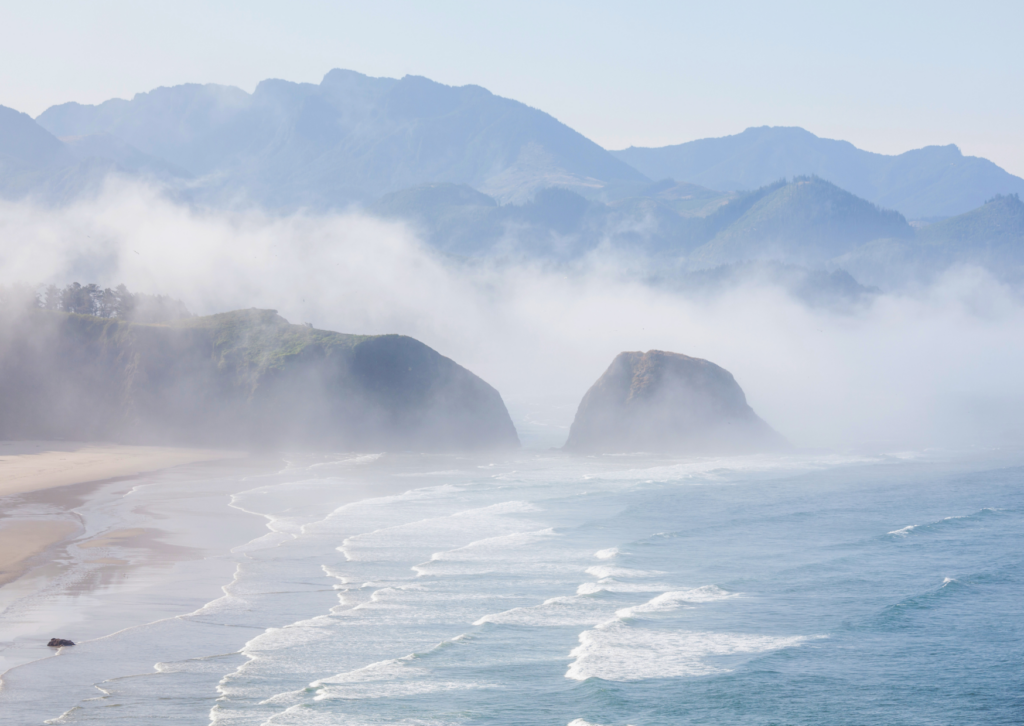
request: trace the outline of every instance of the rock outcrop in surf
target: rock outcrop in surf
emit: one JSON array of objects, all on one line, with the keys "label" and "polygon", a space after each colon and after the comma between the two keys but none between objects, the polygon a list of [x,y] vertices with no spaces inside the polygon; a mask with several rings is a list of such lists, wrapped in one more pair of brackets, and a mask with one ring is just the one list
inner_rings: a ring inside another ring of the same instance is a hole
[{"label": "rock outcrop in surf", "polygon": [[35,309],[0,327],[0,438],[50,438],[251,447],[295,447],[374,450],[458,451],[518,447],[518,436],[499,393],[479,377],[415,339],[399,335],[348,335],[289,323],[272,310],[250,309],[159,324],[145,324]]},{"label": "rock outcrop in surf", "polygon": [[783,449],[788,443],[756,414],[747,403],[744,393],[728,371],[708,361],[670,352],[652,350],[647,352],[624,352],[618,355],[606,371],[583,397],[564,448],[569,451],[586,453],[667,452],[696,454],[739,453]]}]

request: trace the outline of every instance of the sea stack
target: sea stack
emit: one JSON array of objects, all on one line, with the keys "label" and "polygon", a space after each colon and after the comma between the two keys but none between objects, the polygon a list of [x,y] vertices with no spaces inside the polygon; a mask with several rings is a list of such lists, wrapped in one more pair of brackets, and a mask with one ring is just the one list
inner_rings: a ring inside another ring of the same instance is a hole
[{"label": "sea stack", "polygon": [[587,453],[664,452],[693,454],[747,453],[784,449],[789,444],[755,413],[747,403],[743,391],[729,372],[712,362],[671,352],[653,350],[646,352],[621,352],[582,399],[564,448],[569,451]]}]

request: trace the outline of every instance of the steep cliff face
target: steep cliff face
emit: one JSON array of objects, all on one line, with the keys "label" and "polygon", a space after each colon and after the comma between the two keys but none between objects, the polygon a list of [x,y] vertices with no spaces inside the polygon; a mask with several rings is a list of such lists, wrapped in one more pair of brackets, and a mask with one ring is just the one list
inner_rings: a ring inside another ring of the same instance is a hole
[{"label": "steep cliff face", "polygon": [[583,397],[564,449],[577,452],[608,453],[638,452],[717,453],[737,453],[780,449],[788,446],[784,439],[755,414],[746,401],[744,393],[729,372],[711,362],[674,353],[654,350],[646,352],[625,352],[618,355],[607,370]]},{"label": "steep cliff face", "polygon": [[0,437],[57,437],[242,446],[301,446],[403,450],[466,450],[518,447],[518,437],[499,393],[480,378],[416,340],[398,335],[368,336],[347,335],[291,324],[270,310],[245,310],[160,325],[135,324],[78,315],[33,311],[6,322],[0,340]]}]

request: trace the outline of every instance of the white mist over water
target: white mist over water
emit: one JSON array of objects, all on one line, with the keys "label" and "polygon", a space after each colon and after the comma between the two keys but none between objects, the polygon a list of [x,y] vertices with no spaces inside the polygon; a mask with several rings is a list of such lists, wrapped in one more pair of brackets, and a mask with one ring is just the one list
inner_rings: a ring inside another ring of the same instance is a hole
[{"label": "white mist over water", "polygon": [[[881,295],[860,309],[840,313],[809,307],[771,284],[753,284],[695,297],[645,285],[623,270],[622,258],[600,250],[569,269],[540,264],[465,264],[444,259],[422,244],[410,228],[357,214],[271,216],[259,211],[209,211],[169,201],[158,190],[112,178],[99,198],[58,209],[8,202],[0,203],[0,282],[127,284],[131,290],[181,297],[193,311],[204,314],[246,307],[274,308],[291,321],[348,333],[399,333],[414,336],[482,377],[501,391],[528,446],[561,446],[579,398],[621,350],[665,349],[711,360],[733,373],[756,412],[797,445],[841,448],[1019,443],[1023,438],[1024,303],[981,270],[953,271],[925,290]],[[642,262],[629,260],[628,268],[642,269]]]}]

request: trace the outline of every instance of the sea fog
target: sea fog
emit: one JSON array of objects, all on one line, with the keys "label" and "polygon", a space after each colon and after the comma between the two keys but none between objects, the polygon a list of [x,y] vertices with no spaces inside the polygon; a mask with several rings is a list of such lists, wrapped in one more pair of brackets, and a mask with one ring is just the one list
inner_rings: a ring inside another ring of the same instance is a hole
[{"label": "sea fog", "polygon": [[[17,499],[8,517],[76,517],[85,531],[52,565],[2,591],[12,668],[3,675],[0,712],[14,724],[531,724],[618,726],[736,723],[1016,723],[1021,712],[1021,515],[1024,302],[980,268],[952,269],[929,285],[884,291],[839,305],[812,305],[767,278],[696,291],[651,284],[652,262],[603,245],[575,263],[524,261],[511,252],[500,260],[445,258],[421,241],[416,229],[351,213],[274,216],[257,210],[211,211],[175,202],[154,188],[111,178],[100,197],[59,208],[0,202],[4,284],[90,282],[179,298],[199,315],[246,307],[274,308],[290,321],[350,333],[402,333],[417,338],[481,376],[501,392],[520,434],[522,451],[484,456],[368,452],[290,453],[102,483],[76,493],[66,512],[42,495]],[[690,458],[637,455],[584,457],[560,453],[581,396],[621,350],[665,349],[711,360],[733,373],[754,409],[797,447],[788,454]],[[78,642],[52,658],[42,643],[53,635]]]},{"label": "sea fog", "polygon": [[420,240],[416,229],[358,213],[272,215],[243,205],[232,211],[204,209],[170,200],[158,188],[111,176],[99,196],[54,209],[25,202],[0,202],[0,233],[5,241],[0,282],[33,284],[93,282],[182,299],[198,315],[250,307],[275,309],[291,322],[350,333],[401,333],[417,338],[484,378],[501,392],[528,447],[560,447],[580,397],[619,351],[664,349],[710,360],[733,372],[755,410],[797,446],[843,450],[890,450],[901,447],[1002,445],[1021,442],[1024,428],[1019,412],[1024,401],[1024,304],[1019,293],[980,268],[954,267],[929,284],[884,291],[841,305],[810,305],[771,280],[751,277],[710,290],[675,289],[646,282],[659,269],[641,256],[603,245],[574,262],[527,261],[515,254],[515,238],[509,239],[505,257],[476,260],[445,258]]}]

